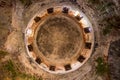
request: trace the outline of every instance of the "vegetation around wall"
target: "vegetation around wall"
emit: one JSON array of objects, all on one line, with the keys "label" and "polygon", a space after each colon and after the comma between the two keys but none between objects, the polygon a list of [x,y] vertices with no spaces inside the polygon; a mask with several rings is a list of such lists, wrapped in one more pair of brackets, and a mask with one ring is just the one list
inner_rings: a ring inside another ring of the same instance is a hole
[{"label": "vegetation around wall", "polygon": [[29,74],[24,73],[19,70],[19,66],[17,64],[16,65],[12,59],[10,59],[6,61],[2,61],[3,58],[9,54],[8,52],[0,50],[0,74],[3,74],[1,75],[0,76],[0,80],[42,80],[42,78],[36,78],[36,77]]},{"label": "vegetation around wall", "polygon": [[109,0],[105,1],[107,0],[87,0],[89,5],[91,5],[91,7],[95,9],[96,12],[97,10],[98,14],[96,14],[100,16],[100,24],[104,25],[103,26],[103,30],[102,31],[103,35],[106,35],[109,34],[113,29],[117,29],[115,30],[120,29],[120,15],[117,14],[115,10],[116,10],[118,9],[114,6],[116,6],[112,0],[107,1]]},{"label": "vegetation around wall", "polygon": [[96,68],[96,73],[99,75],[103,75],[108,72],[108,67],[107,63],[105,63],[104,59],[102,57],[98,57],[96,60],[97,65]]}]

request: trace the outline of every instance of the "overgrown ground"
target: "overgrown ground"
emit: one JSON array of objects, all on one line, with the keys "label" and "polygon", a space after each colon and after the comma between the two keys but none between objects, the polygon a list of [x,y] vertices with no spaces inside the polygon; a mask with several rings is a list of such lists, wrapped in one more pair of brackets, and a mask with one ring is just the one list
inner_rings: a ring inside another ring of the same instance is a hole
[{"label": "overgrown ground", "polygon": [[6,58],[9,54],[10,57],[10,55],[8,52],[0,50],[0,72],[1,76],[0,74],[0,79],[5,80],[42,80],[42,78],[36,78],[36,77],[29,74],[24,73],[20,71],[19,66],[19,65],[14,62],[14,59],[10,58],[11,57],[7,58],[6,60],[5,56]]}]

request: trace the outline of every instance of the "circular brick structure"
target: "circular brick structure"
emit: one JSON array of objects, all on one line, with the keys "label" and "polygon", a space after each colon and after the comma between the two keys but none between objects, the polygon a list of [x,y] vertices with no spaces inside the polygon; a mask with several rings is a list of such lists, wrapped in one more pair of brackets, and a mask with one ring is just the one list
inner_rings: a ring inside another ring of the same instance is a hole
[{"label": "circular brick structure", "polygon": [[87,18],[81,11],[75,10],[70,7],[58,6],[60,7],[49,8],[42,12],[37,13],[31,20],[28,25],[25,32],[25,40],[27,52],[29,56],[38,66],[39,67],[51,73],[56,73],[54,74],[63,73],[61,74],[67,73],[73,71],[77,69],[87,61],[91,54],[94,43],[94,36],[92,26]]}]

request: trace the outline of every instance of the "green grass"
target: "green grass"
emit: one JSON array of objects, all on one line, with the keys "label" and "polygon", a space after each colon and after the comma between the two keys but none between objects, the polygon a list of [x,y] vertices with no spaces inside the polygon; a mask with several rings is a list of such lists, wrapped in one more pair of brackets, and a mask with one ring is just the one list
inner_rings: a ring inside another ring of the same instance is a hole
[{"label": "green grass", "polygon": [[107,63],[105,63],[103,58],[102,57],[98,57],[96,60],[97,64],[96,69],[96,73],[100,75],[103,75],[108,72],[108,67]]},{"label": "green grass", "polygon": [[17,73],[15,69],[15,67],[12,61],[10,60],[8,61],[7,62],[4,66],[4,69],[8,71],[11,75],[12,78],[14,79],[16,77]]},{"label": "green grass", "polygon": [[4,63],[0,63],[1,64],[3,64],[3,66],[0,66],[0,74],[2,72],[4,77],[1,78],[0,76],[0,78],[4,80],[7,76],[10,80],[18,80],[16,79],[23,80],[42,80],[42,78],[38,78],[29,74],[23,73],[17,69],[19,67],[17,66],[16,65],[12,60],[8,60],[8,61]]}]

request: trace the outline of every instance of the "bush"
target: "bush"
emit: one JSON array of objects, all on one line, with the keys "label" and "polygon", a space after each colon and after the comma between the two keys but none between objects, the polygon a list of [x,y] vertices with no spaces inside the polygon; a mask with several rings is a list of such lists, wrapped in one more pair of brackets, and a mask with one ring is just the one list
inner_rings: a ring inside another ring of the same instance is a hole
[{"label": "bush", "polygon": [[96,73],[100,75],[103,75],[108,72],[108,67],[107,63],[105,63],[102,57],[98,57],[96,60],[97,64],[96,69]]},{"label": "bush", "polygon": [[15,67],[12,61],[10,60],[9,59],[5,65],[4,64],[4,69],[8,71],[14,79],[15,76],[16,78],[17,73],[16,72]]}]

